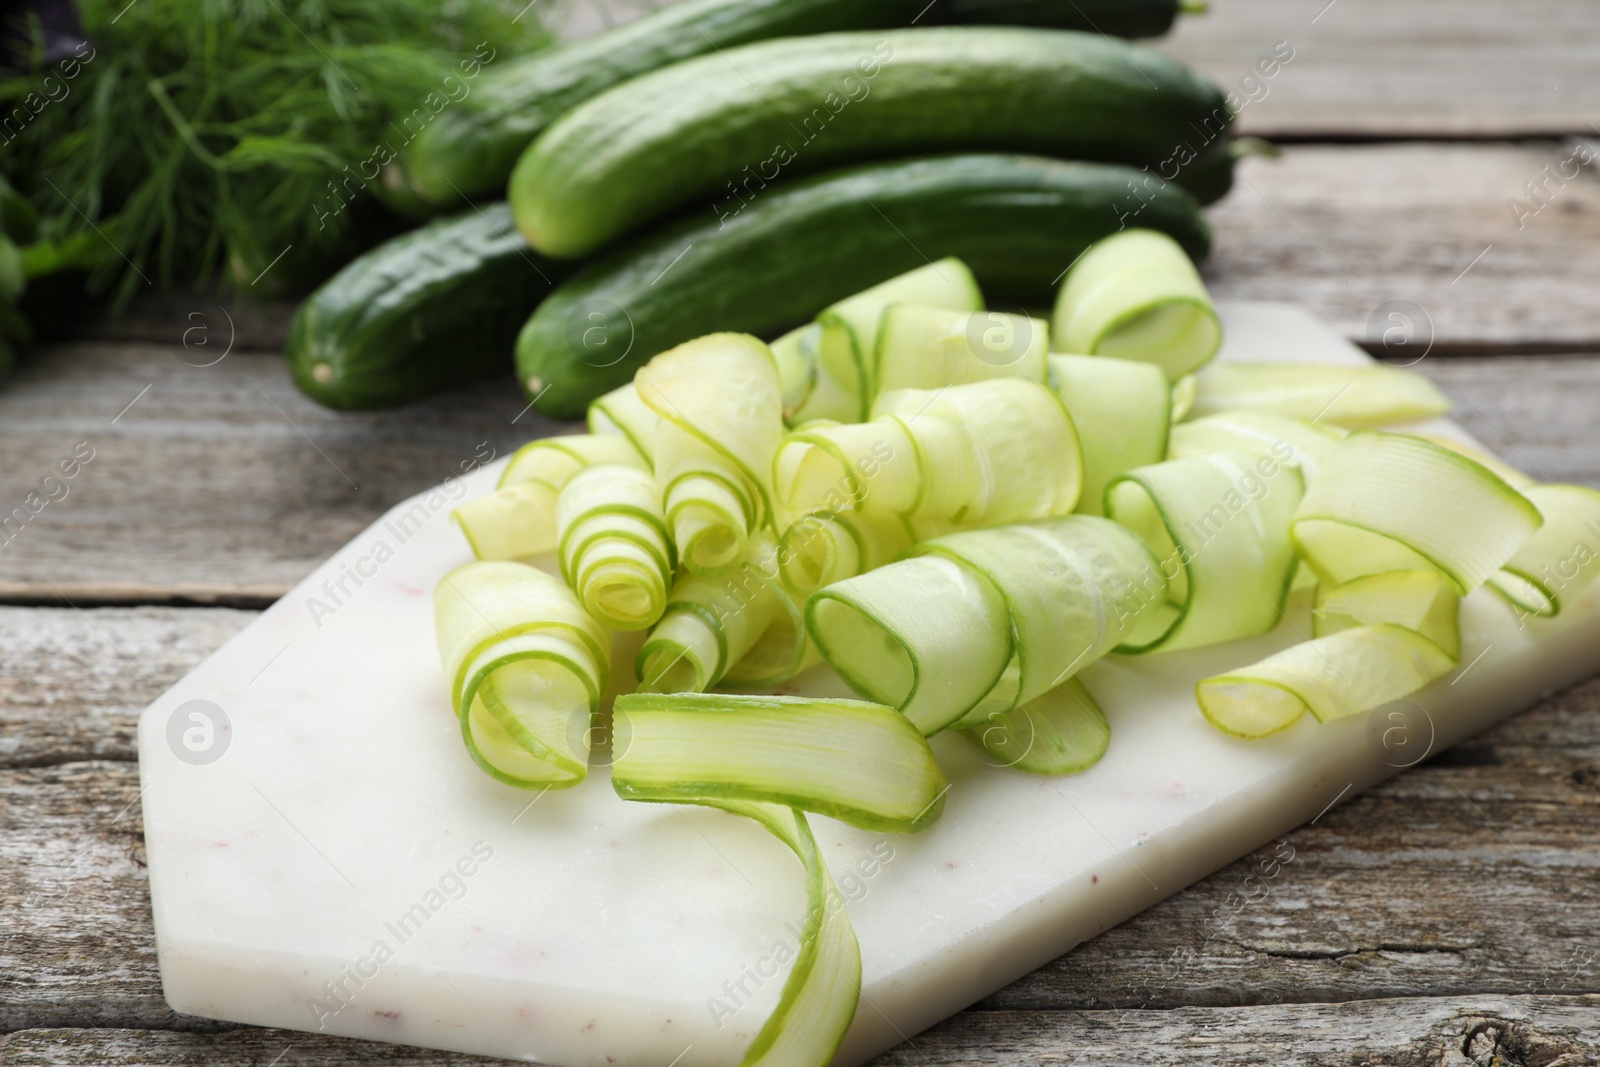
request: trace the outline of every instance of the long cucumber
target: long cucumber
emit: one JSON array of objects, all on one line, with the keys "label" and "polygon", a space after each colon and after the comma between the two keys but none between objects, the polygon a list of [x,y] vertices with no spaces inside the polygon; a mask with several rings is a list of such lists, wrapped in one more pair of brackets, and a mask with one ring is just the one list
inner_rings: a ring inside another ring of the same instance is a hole
[{"label": "long cucumber", "polygon": [[1180,189],[1158,182],[1145,187],[1142,172],[1116,165],[1066,162],[1021,155],[962,155],[924,158],[846,169],[772,189],[724,226],[713,219],[690,219],[652,234],[583,268],[545,301],[527,322],[517,343],[518,377],[541,411],[559,418],[579,418],[590,400],[631,380],[634,371],[652,356],[689,339],[721,329],[774,337],[837,301],[943,256],[957,256],[971,267],[986,294],[1034,306],[1048,306],[1060,275],[1089,244],[1127,224],[1169,232],[1196,261],[1209,249],[1209,230],[1193,199]]},{"label": "long cucumber", "polygon": [[[534,247],[556,257],[583,257],[650,222],[680,209],[727,224],[773,194],[770,186],[829,166],[932,152],[1008,150],[1161,168],[1224,139],[1233,117],[1219,88],[1159,53],[1093,34],[1028,29],[943,27],[829,34],[753,44],[678,63],[620,85],[565,114],[531,145],[513,172],[508,193],[518,225]],[[1167,169],[1182,182],[1183,168]]]},{"label": "long cucumber", "polygon": [[414,141],[403,160],[391,165],[419,208],[448,208],[466,198],[499,194],[523,149],[566,111],[621,82],[684,59],[761,40],[836,31],[945,23],[1015,25],[1100,32],[1127,37],[1157,36],[1166,32],[1180,8],[1176,0],[946,0],[931,5],[925,0],[685,0],[640,19],[563,47],[505,61],[486,69],[475,93],[438,116]]},{"label": "long cucumber", "polygon": [[313,399],[336,409],[387,408],[429,396],[449,387],[504,372],[507,353],[522,323],[547,293],[573,270],[570,264],[553,262],[533,252],[512,224],[509,210],[504,203],[471,209],[389,241],[348,264],[302,304],[293,321],[287,346],[288,363],[297,385]]}]

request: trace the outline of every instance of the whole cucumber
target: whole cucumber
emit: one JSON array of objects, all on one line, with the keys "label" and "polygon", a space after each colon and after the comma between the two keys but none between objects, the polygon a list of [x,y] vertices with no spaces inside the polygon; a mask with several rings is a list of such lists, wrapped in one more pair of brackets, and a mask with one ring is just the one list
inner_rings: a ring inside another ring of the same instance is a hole
[{"label": "whole cucumber", "polygon": [[1168,32],[1180,11],[1204,10],[1192,0],[994,0],[938,0],[916,24],[1010,25],[1087,31],[1126,38],[1158,37]]},{"label": "whole cucumber", "polygon": [[349,263],[300,305],[291,327],[286,353],[296,385],[315,400],[337,410],[392,407],[510,369],[510,351],[520,327],[545,295],[574,269],[571,264],[552,262],[532,251],[513,225],[508,206],[501,202],[433,223],[388,241]]},{"label": "whole cucumber", "polygon": [[1220,89],[1161,54],[1097,35],[1069,31],[949,27],[831,34],[759,43],[681,62],[622,84],[565,114],[528,148],[514,170],[508,195],[519,227],[535,248],[555,257],[582,257],[679,208],[724,220],[765,195],[769,183],[841,163],[944,151],[1024,151],[1069,158],[1159,166],[1189,146],[1196,152],[1225,137],[1232,118]]},{"label": "whole cucumber", "polygon": [[1207,253],[1210,233],[1194,199],[1181,189],[1120,165],[1068,162],[1031,156],[982,154],[931,157],[843,169],[776,187],[728,221],[684,219],[584,267],[544,302],[528,321],[517,341],[517,367],[524,389],[540,410],[557,418],[579,418],[591,399],[630,380],[639,365],[676,344],[713,331],[741,331],[771,338],[848,295],[938,258],[955,255],[971,266],[988,297],[1041,307],[1049,306],[1061,274],[1090,243],[1127,225],[1169,232],[1197,261]]},{"label": "whole cucumber", "polygon": [[393,179],[408,192],[415,207],[447,208],[467,198],[501,193],[520,153],[548,126],[569,109],[619,83],[683,59],[761,40],[834,31],[939,23],[1023,25],[1100,32],[1129,37],[1165,34],[1178,10],[1177,0],[941,0],[931,5],[925,0],[684,0],[635,21],[569,45],[508,60],[486,70],[473,93],[425,127],[396,164]]}]

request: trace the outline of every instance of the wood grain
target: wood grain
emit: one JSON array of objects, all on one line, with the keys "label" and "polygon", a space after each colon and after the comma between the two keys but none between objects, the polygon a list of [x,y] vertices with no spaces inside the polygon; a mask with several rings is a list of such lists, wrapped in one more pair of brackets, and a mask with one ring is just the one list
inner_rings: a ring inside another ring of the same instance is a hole
[{"label": "wood grain", "polygon": [[[1586,0],[1472,0],[1460,3],[1384,0],[1223,0],[1202,16],[1181,18],[1172,36],[1158,46],[1192,65],[1247,101],[1237,119],[1241,130],[1262,135],[1303,138],[1378,137],[1512,137],[1596,133],[1600,72],[1593,62],[1594,6]],[[1271,79],[1239,85],[1280,40],[1294,49],[1294,58]]]},{"label": "wood grain", "polygon": [[1593,294],[1600,285],[1600,179],[1589,166],[1559,188],[1550,182],[1544,207],[1519,222],[1507,203],[1513,197],[1537,208],[1522,186],[1543,179],[1543,167],[1557,168],[1569,150],[1553,142],[1521,145],[1424,145],[1292,146],[1278,159],[1242,160],[1234,191],[1209,211],[1216,242],[1204,272],[1216,296],[1294,301],[1306,304],[1351,339],[1376,345],[1395,323],[1378,310],[1391,302],[1408,302],[1417,328],[1410,347],[1392,353],[1409,360],[1432,345],[1434,354],[1599,349]]},{"label": "wood grain", "polygon": [[454,475],[480,455],[502,454],[524,440],[551,432],[551,425],[529,412],[513,423],[525,406],[510,379],[398,412],[351,414],[330,412],[298,394],[278,357],[235,353],[211,367],[190,366],[181,346],[80,343],[56,348],[24,369],[0,396],[0,518],[13,513],[82,441],[95,455],[67,485],[67,496],[1,533],[0,597],[81,603],[113,600],[268,603],[394,503]]},{"label": "wood grain", "polygon": [[[1186,1067],[1198,1062],[1219,1067],[1290,1063],[1310,1067],[1586,1067],[1596,1063],[1595,1046],[1600,1037],[1600,997],[1479,995],[1431,1000],[1376,1000],[1336,1005],[1188,1008],[1165,1012],[969,1012],[958,1015],[870,1062],[872,1067],[920,1067],[932,1063],[964,1067],[1026,1063],[1066,1067],[1075,1063]],[[281,1030],[247,1029],[211,1034],[118,1029],[57,1029],[34,1029],[11,1035],[2,1052],[10,1067],[92,1064],[110,1067],[259,1067],[280,1062],[366,1064],[418,1067],[506,1062],[407,1047],[358,1042]]]},{"label": "wood grain", "polygon": [[98,760],[134,761],[137,757],[135,732],[138,714],[154,699],[257,616],[255,612],[218,609],[183,611],[161,608],[100,609],[0,608],[0,768],[44,767]]},{"label": "wood grain", "polygon": [[[1315,824],[1225,869],[981,1002],[985,1011],[1035,1012],[1328,1002],[1404,996],[1451,997],[1498,990],[1551,995],[1600,991],[1600,898],[1593,886],[1600,855],[1591,833],[1600,799],[1600,690],[1599,678],[1558,696],[1325,815]],[[92,610],[0,608],[0,690],[6,695],[0,780],[0,1031],[51,1027],[216,1028],[216,1024],[173,1014],[161,1001],[145,877],[133,743],[135,719],[153,690],[165,686],[253,617],[246,611],[145,607]],[[94,642],[116,646],[117,654],[96,652]]]}]

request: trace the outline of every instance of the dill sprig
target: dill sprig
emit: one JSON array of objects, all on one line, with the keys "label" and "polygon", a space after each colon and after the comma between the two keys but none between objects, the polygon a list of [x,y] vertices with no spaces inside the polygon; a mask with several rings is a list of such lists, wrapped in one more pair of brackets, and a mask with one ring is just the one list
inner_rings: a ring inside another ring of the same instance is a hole
[{"label": "dill sprig", "polygon": [[[211,278],[220,270],[245,283],[285,253],[277,286],[303,287],[397,225],[377,165],[433,114],[471,94],[481,71],[549,40],[526,0],[137,0],[80,0],[84,31],[92,45],[68,80],[61,65],[0,80],[0,171],[29,198],[39,216],[42,248],[59,250],[59,264],[89,267],[91,288],[124,299],[145,285]],[[52,256],[36,251],[30,263],[50,265]]]}]

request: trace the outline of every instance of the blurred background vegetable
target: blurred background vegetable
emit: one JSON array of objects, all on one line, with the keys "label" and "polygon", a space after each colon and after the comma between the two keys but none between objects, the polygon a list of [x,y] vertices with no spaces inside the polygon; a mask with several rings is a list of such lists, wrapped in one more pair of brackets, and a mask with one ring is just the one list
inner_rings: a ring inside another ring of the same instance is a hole
[{"label": "blurred background vegetable", "polygon": [[6,8],[6,71],[0,77],[0,172],[18,195],[3,199],[6,244],[0,244],[0,295],[10,305],[21,293],[16,260],[27,279],[63,271],[82,272],[90,292],[122,303],[145,286],[208,280],[220,273],[259,292],[303,292],[364,248],[406,227],[377,177],[379,168],[436,116],[469,97],[482,70],[549,41],[537,14],[506,0],[81,0],[74,23],[69,4],[43,2]]}]

